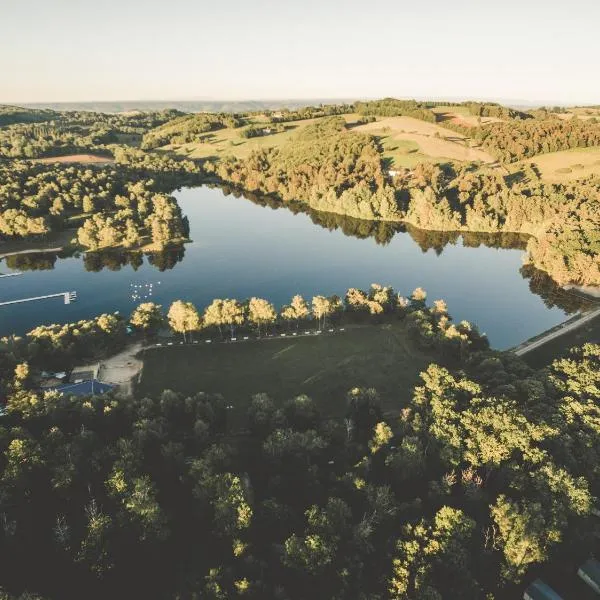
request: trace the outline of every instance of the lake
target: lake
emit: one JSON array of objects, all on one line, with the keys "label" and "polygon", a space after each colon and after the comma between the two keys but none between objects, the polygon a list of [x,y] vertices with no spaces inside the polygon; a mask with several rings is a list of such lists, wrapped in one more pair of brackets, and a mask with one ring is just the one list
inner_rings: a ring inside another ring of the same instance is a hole
[{"label": "lake", "polygon": [[[192,243],[186,244],[183,251],[172,251],[155,258],[151,265],[147,256],[114,253],[107,256],[35,257],[37,270],[24,270],[32,259],[22,256],[15,262],[0,261],[0,272],[4,274],[22,270],[22,276],[0,278],[0,301],[75,290],[79,300],[66,306],[61,298],[0,307],[0,335],[25,332],[40,324],[75,321],[105,312],[119,311],[127,315],[140,301],[149,300],[160,303],[166,308],[175,299],[190,300],[202,309],[215,297],[242,299],[253,296],[265,297],[280,307],[298,292],[308,299],[317,294],[342,296],[349,287],[367,288],[374,282],[392,286],[405,296],[418,286],[427,290],[429,300],[444,298],[455,321],[468,319],[487,334],[493,346],[504,349],[559,323],[567,317],[564,310],[546,305],[541,297],[530,290],[529,281],[521,275],[523,250],[467,245],[460,236],[450,234],[451,243],[433,243],[436,248],[424,250],[429,244],[417,243],[408,232],[393,231],[393,226],[358,222],[340,217],[292,212],[285,208],[274,209],[234,195],[227,195],[219,188],[202,187],[180,190],[174,193],[185,215],[189,218]],[[445,235],[421,233],[421,237],[436,239]],[[369,237],[369,228],[379,229],[378,237]],[[328,223],[330,228],[315,224],[314,219]],[[339,227],[332,229],[341,221],[349,236]]]}]

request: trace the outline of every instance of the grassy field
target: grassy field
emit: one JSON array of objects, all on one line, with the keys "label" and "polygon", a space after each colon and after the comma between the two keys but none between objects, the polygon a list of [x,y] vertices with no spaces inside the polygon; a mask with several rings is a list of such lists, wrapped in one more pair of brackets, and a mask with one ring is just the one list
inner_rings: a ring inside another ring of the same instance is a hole
[{"label": "grassy field", "polygon": [[[178,154],[191,158],[200,158],[233,156],[237,158],[245,158],[250,155],[253,150],[263,147],[280,147],[289,142],[292,137],[316,119],[307,119],[285,123],[286,130],[283,132],[265,136],[246,139],[240,135],[240,129],[226,128],[202,135],[204,142],[195,142],[179,145],[171,145],[163,147],[164,150],[174,151]],[[253,122],[257,123],[261,121],[260,118],[255,118]]]},{"label": "grassy field", "polygon": [[551,182],[560,182],[579,179],[593,175],[600,175],[600,147],[592,147],[590,148],[580,148],[558,152],[550,153],[537,156],[533,159],[528,161],[536,166],[544,180]]},{"label": "grassy field", "polygon": [[[376,122],[352,127],[353,131],[368,133],[377,137],[384,148],[384,158],[388,159],[390,166],[413,168],[418,162],[429,162],[442,163],[450,160],[494,162],[491,156],[479,149],[470,148],[466,145],[464,136],[430,123],[407,117],[392,117],[382,119]],[[171,151],[190,158],[225,157],[229,155],[245,159],[254,150],[263,147],[280,147],[290,142],[295,135],[304,128],[318,119],[308,119],[286,123],[286,131],[277,134],[247,139],[240,136],[240,129],[225,128],[202,136],[203,140],[186,144],[165,146],[162,150]],[[356,114],[347,114],[342,117],[350,124],[355,123],[360,116]],[[255,117],[253,122],[261,122],[260,117]]]},{"label": "grassy field", "polygon": [[434,124],[407,117],[389,117],[357,127],[353,130],[372,134],[378,138],[384,147],[384,157],[389,159],[393,166],[410,168],[419,162],[434,162],[439,163],[451,160],[462,161],[481,161],[487,163],[496,162],[490,155],[480,149],[468,147],[464,136]]},{"label": "grassy field", "polygon": [[541,368],[546,366],[556,359],[565,356],[568,352],[570,348],[588,343],[595,343],[600,344],[600,316],[577,328],[572,330],[523,355],[522,359],[534,368]]},{"label": "grassy field", "polygon": [[240,415],[244,412],[253,394],[264,392],[279,402],[300,394],[307,394],[318,402],[323,415],[339,416],[344,414],[346,391],[357,386],[374,387],[380,392],[385,410],[395,411],[404,405],[413,387],[419,380],[419,375],[434,358],[420,351],[410,339],[402,322],[382,325],[348,326],[344,332],[324,333],[319,336],[242,341],[234,344],[217,343],[157,348],[145,351],[143,373],[138,389],[139,394],[152,394],[167,388],[186,393],[201,391],[222,393]]}]

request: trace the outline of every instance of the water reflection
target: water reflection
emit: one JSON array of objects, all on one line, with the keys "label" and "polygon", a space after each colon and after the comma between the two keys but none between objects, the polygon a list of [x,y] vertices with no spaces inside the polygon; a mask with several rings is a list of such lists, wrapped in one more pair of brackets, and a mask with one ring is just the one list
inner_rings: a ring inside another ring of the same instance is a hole
[{"label": "water reflection", "polygon": [[281,307],[297,292],[309,298],[316,294],[344,294],[348,287],[367,287],[374,282],[391,285],[404,294],[419,286],[426,288],[432,299],[445,298],[455,318],[475,321],[496,347],[509,347],[564,320],[566,312],[577,310],[584,300],[557,287],[550,278],[528,267],[521,268],[525,237],[509,234],[467,234],[425,231],[395,223],[372,222],[308,210],[304,205],[283,205],[272,198],[207,187],[181,189],[174,194],[190,222],[191,243],[157,253],[116,251],[81,253],[37,253],[10,257],[0,264],[0,270],[29,271],[24,276],[0,279],[0,299],[10,300],[76,289],[79,301],[66,306],[61,303],[28,303],[4,308],[0,314],[0,335],[12,332],[22,333],[40,323],[72,321],[115,309],[128,314],[135,305],[130,288],[162,280],[152,298],[166,308],[177,298],[192,301],[199,307],[207,306],[214,297],[244,298],[262,295]]}]

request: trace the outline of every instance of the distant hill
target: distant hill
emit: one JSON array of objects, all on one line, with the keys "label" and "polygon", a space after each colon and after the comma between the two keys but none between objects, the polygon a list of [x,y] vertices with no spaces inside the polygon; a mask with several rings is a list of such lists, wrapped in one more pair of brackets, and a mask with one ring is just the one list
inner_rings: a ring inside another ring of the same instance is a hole
[{"label": "distant hill", "polygon": [[29,108],[7,105],[0,105],[0,126],[4,126],[19,123],[28,123],[43,122],[57,118],[58,114],[53,110],[41,108]]},{"label": "distant hill", "polygon": [[[166,109],[175,109],[184,112],[222,112],[232,113],[249,112],[287,108],[292,110],[308,106],[343,102],[347,100],[321,98],[323,99],[256,100],[242,101],[211,101],[207,100],[189,101],[134,101],[112,102],[71,102],[49,103],[27,103],[22,106],[38,110],[50,109],[56,111],[89,111],[109,113],[114,113],[136,111],[158,111]],[[354,102],[355,98],[347,101]]]}]

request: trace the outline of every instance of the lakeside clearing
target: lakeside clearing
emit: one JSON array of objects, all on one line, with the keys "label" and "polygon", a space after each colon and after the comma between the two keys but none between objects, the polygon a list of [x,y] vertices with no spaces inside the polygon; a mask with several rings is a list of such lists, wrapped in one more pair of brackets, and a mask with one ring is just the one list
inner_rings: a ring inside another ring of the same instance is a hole
[{"label": "lakeside clearing", "polygon": [[203,341],[196,345],[176,345],[145,350],[143,357],[144,366],[137,390],[138,395],[155,394],[157,390],[170,389],[188,394],[204,391],[210,393],[221,393],[240,415],[247,409],[252,395],[263,392],[280,402],[304,393],[315,400],[325,416],[343,416],[346,406],[346,393],[353,387],[375,387],[380,394],[384,411],[396,411],[405,405],[407,397],[419,379],[419,375],[435,358],[419,349],[409,335],[404,322],[396,321],[390,324],[372,325],[349,325],[342,331],[312,336],[294,337],[290,336],[257,340],[208,344]]},{"label": "lakeside clearing", "polygon": [[51,233],[41,239],[33,241],[30,239],[23,239],[4,241],[0,243],[0,260],[16,255],[60,252],[67,246],[71,244],[73,240],[77,235],[77,229],[68,229],[62,231]]}]

